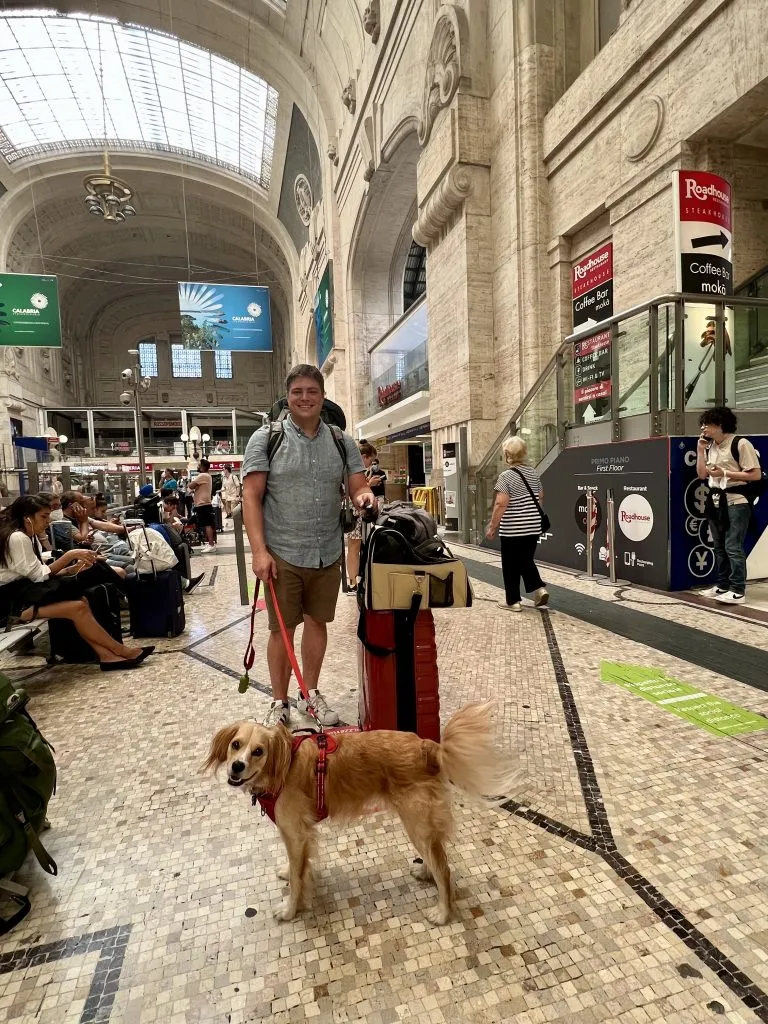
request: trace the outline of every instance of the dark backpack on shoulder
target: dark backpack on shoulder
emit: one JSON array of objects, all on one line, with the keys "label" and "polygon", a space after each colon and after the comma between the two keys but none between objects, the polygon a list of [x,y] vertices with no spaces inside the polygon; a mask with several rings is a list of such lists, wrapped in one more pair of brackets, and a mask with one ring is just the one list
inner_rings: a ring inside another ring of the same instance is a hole
[{"label": "dark backpack on shoulder", "polygon": [[[766,490],[767,483],[765,472],[760,466],[761,477],[757,480],[753,481],[748,481],[733,488],[728,488],[728,493],[738,493],[743,495],[751,505],[755,505]],[[731,453],[732,457],[741,471],[741,465],[739,457],[739,442],[744,438],[740,435],[734,435],[731,444]],[[755,449],[756,454],[759,462],[760,457],[759,452]]]}]

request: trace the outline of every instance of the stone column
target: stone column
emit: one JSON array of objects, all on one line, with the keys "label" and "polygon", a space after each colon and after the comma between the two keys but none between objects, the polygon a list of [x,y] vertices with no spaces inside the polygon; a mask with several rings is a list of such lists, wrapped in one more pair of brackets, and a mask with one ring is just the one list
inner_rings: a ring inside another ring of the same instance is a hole
[{"label": "stone column", "polygon": [[427,288],[430,378],[430,416],[435,444],[435,465],[439,464],[439,444],[457,438],[459,425],[468,425],[469,463],[474,466],[486,451],[496,431],[493,322],[493,274],[491,241],[489,107],[486,96],[472,94],[468,72],[469,50],[463,10],[447,3],[441,7],[435,22],[428,61],[419,138],[423,148],[418,167],[418,216],[412,237],[427,248]]}]

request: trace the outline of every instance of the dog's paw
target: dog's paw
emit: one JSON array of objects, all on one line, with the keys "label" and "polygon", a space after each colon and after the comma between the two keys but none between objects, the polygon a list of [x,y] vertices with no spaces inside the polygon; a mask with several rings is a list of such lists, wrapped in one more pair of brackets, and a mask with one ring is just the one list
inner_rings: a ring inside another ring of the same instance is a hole
[{"label": "dog's paw", "polygon": [[415,878],[419,880],[428,882],[433,881],[433,877],[429,869],[425,863],[413,863],[411,867],[411,875]]},{"label": "dog's paw", "polygon": [[290,921],[294,919],[297,909],[296,905],[290,899],[285,901],[275,910],[274,915],[276,919],[283,921]]},{"label": "dog's paw", "polygon": [[438,905],[426,911],[425,915],[428,921],[435,925],[445,925],[450,921],[451,915],[451,909]]},{"label": "dog's paw", "polygon": [[285,866],[278,868],[276,872],[277,878],[281,880],[286,881],[289,879],[290,871],[289,865],[285,865]]}]

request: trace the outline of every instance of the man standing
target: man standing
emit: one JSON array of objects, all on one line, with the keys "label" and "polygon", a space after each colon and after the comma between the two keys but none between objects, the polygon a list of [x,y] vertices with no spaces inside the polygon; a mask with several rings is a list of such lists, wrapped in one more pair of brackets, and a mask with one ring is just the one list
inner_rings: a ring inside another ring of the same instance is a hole
[{"label": "man standing", "polygon": [[701,434],[697,446],[697,474],[700,479],[708,481],[707,514],[716,559],[717,583],[703,594],[725,604],[739,604],[745,601],[746,573],[746,557],[744,549],[744,540],[751,516],[751,505],[748,484],[760,480],[762,475],[756,451],[748,439],[740,437],[736,445],[737,418],[729,407],[715,407],[702,413],[700,418]]},{"label": "man standing", "polygon": [[212,500],[212,478],[210,474],[210,463],[202,458],[199,462],[199,473],[188,485],[193,494],[193,508],[199,529],[203,530],[207,541],[201,548],[201,554],[216,552],[217,544],[217,538],[215,516]]},{"label": "man standing", "polygon": [[241,488],[240,479],[232,472],[233,466],[229,465],[225,465],[222,482],[221,497],[223,504],[226,518],[231,518],[232,512],[234,508],[240,501]]},{"label": "man standing", "polygon": [[[324,378],[316,367],[304,363],[290,370],[285,384],[289,414],[279,427],[279,441],[269,458],[270,424],[258,429],[248,442],[243,463],[243,518],[250,543],[255,573],[265,584],[270,633],[267,653],[273,700],[264,724],[290,723],[290,709],[287,697],[291,668],[282,640],[267,581],[273,580],[277,599],[292,644],[295,627],[304,623],[301,650],[304,676],[310,695],[310,703],[322,725],[335,725],[340,720],[317,689],[327,642],[327,623],[333,622],[340,583],[342,539],[339,496],[346,471],[351,499],[358,508],[375,506],[358,448],[350,436],[341,433],[338,441],[347,456],[343,460],[332,429],[321,419],[324,397]],[[307,702],[300,698],[297,705],[300,712],[307,711]]]}]

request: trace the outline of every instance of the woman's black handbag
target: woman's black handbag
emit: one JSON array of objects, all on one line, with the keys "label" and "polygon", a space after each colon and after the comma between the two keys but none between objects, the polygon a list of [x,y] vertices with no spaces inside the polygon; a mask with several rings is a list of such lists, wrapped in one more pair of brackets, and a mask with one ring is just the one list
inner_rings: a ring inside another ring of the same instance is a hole
[{"label": "woman's black handbag", "polygon": [[523,473],[513,467],[512,471],[516,473],[520,477],[534,502],[541,516],[541,532],[544,533],[551,531],[551,522],[548,516],[542,507],[537,497],[534,493]]}]

